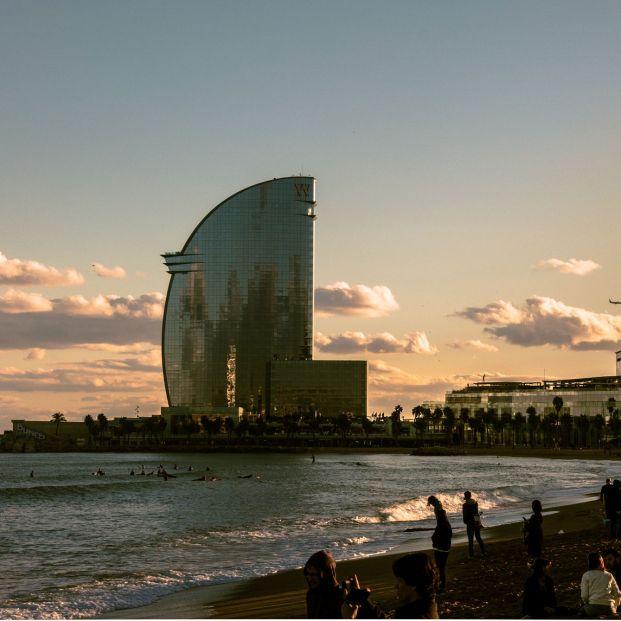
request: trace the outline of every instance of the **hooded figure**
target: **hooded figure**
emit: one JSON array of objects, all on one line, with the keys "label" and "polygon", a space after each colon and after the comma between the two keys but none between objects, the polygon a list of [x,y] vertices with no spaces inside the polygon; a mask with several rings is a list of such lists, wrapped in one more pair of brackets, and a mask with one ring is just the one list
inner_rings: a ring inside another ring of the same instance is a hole
[{"label": "hooded figure", "polygon": [[314,619],[333,619],[342,617],[341,609],[344,599],[344,591],[339,586],[336,574],[336,563],[330,552],[325,549],[315,553],[309,558],[304,567],[304,574],[309,588],[306,595],[307,613],[307,618]]}]

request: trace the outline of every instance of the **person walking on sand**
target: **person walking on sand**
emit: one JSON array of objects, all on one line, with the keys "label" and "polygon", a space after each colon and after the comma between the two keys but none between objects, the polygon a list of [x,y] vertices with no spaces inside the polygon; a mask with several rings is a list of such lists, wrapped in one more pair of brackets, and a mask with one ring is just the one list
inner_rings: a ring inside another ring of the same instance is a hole
[{"label": "person walking on sand", "polygon": [[478,503],[472,496],[471,491],[464,491],[464,497],[465,501],[462,506],[462,513],[463,521],[466,526],[469,550],[469,557],[474,557],[474,540],[476,537],[482,557],[486,555],[484,542],[482,540],[480,531],[482,527],[479,511]]},{"label": "person walking on sand", "polygon": [[446,575],[445,571],[451,546],[452,530],[446,511],[442,511],[438,514],[436,527],[432,535],[432,543],[434,555],[434,559],[439,572],[439,585],[440,591],[444,591],[446,587]]}]

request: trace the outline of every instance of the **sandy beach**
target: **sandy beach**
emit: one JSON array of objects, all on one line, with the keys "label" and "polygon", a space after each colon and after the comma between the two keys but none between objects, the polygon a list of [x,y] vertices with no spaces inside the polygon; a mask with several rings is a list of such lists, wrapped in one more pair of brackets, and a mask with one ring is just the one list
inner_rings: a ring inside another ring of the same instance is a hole
[{"label": "sandy beach", "polygon": [[[469,559],[464,542],[453,546],[447,568],[447,590],[438,598],[441,618],[520,618],[522,587],[530,572],[519,522],[484,529],[484,538],[488,544],[488,557]],[[139,608],[122,610],[107,614],[100,618],[155,619],[189,618],[305,618],[305,583],[300,570],[292,570],[221,586],[195,588],[168,596],[150,605]],[[587,553],[610,543],[603,528],[601,506],[598,500],[554,508],[544,506],[544,556],[553,561],[551,574],[555,582],[559,604],[572,607],[578,604],[580,579],[584,571]],[[395,557],[407,552],[407,544],[397,553],[338,563],[339,580],[356,573],[362,584],[372,588],[372,597],[389,609],[395,605],[391,563]]]}]

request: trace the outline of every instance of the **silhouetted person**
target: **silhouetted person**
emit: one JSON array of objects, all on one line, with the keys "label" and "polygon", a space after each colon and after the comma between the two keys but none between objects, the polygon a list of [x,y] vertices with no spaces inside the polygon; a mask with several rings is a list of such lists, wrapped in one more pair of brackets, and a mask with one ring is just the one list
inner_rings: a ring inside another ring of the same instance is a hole
[{"label": "silhouetted person", "polygon": [[532,514],[527,522],[527,531],[526,535],[527,553],[532,557],[536,558],[541,556],[543,543],[543,535],[542,524],[543,520],[542,511],[542,503],[538,500],[533,500],[531,505],[533,513]]},{"label": "silhouetted person", "polygon": [[552,616],[557,613],[557,602],[555,592],[554,583],[548,572],[551,565],[551,561],[542,558],[538,558],[534,561],[532,575],[527,578],[525,583],[522,607],[522,614],[534,619],[540,619]]},{"label": "silhouetted person", "polygon": [[612,480],[609,478],[607,478],[605,483],[602,487],[600,491],[600,502],[605,503],[606,499],[606,496],[609,494],[612,489]]},{"label": "silhouetted person", "polygon": [[427,500],[427,505],[433,507],[435,517],[438,518],[438,514],[444,510],[441,502],[436,496],[430,495]]},{"label": "silhouetted person", "polygon": [[482,526],[479,513],[478,503],[473,499],[470,491],[464,491],[464,497],[465,501],[462,506],[462,515],[463,521],[466,526],[468,540],[469,552],[470,557],[474,557],[474,538],[476,538],[480,548],[481,554],[485,557],[485,547],[480,532]]},{"label": "silhouetted person", "polygon": [[439,572],[439,589],[444,590],[446,586],[446,577],[445,570],[451,546],[452,534],[452,529],[446,511],[442,511],[438,514],[436,527],[432,536],[432,543],[434,555],[434,559]]}]

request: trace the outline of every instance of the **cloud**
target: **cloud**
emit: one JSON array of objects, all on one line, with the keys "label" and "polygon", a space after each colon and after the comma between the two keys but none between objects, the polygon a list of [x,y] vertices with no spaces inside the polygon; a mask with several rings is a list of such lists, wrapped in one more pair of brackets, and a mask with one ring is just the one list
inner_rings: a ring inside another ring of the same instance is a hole
[{"label": "cloud", "polygon": [[75,316],[108,317],[120,316],[137,318],[160,319],[163,315],[163,310],[165,299],[163,294],[159,292],[152,292],[136,298],[132,296],[101,295],[88,299],[80,295],[69,296],[64,298],[52,300],[54,311],[59,314]]},{"label": "cloud", "polygon": [[467,349],[473,349],[481,351],[490,352],[497,352],[498,348],[493,345],[487,344],[479,340],[470,339],[470,340],[455,341],[447,345],[454,349],[460,350]]},{"label": "cloud", "polygon": [[444,401],[445,395],[448,391],[463,388],[468,384],[481,382],[484,373],[486,381],[502,380],[509,381],[537,381],[541,378],[507,376],[493,371],[483,371],[479,374],[453,374],[433,376],[424,376],[413,374],[391,365],[382,360],[369,360],[368,365],[368,387],[369,411],[382,411],[390,413],[398,402],[404,407],[406,414],[410,413],[412,407],[426,401]]},{"label": "cloud", "polygon": [[0,285],[28,286],[30,285],[51,287],[79,285],[84,283],[84,278],[77,270],[70,268],[62,270],[34,261],[23,261],[19,259],[8,259],[5,255],[0,252]]},{"label": "cloud", "polygon": [[583,260],[572,258],[566,261],[561,260],[554,258],[539,261],[536,265],[534,269],[545,270],[555,270],[563,273],[583,276],[588,274],[593,271],[601,268],[601,265],[589,259]]},{"label": "cloud", "polygon": [[399,306],[389,288],[381,285],[371,287],[362,284],[350,286],[347,282],[336,282],[336,283],[315,289],[315,311],[317,317],[325,317],[337,315],[375,317],[385,316],[399,309]]},{"label": "cloud", "polygon": [[437,348],[431,345],[425,333],[421,332],[407,333],[404,339],[398,339],[391,334],[386,332],[373,335],[368,335],[362,332],[346,332],[331,336],[317,333],[315,337],[315,346],[324,353],[350,354],[355,353],[411,353],[432,355],[438,352]]},{"label": "cloud", "polygon": [[510,303],[502,301],[494,302],[484,307],[469,307],[455,315],[488,326],[485,331],[512,344],[525,347],[547,345],[552,345],[562,349],[585,350],[608,350],[621,347],[621,317],[605,313],[597,313],[583,309],[569,306],[559,301],[546,297],[535,296],[526,300],[522,308],[518,309]]},{"label": "cloud", "polygon": [[32,349],[25,358],[27,360],[41,360],[45,357],[46,353],[46,349],[37,348]]},{"label": "cloud", "polygon": [[35,293],[30,293],[18,291],[14,289],[11,289],[0,295],[0,312],[9,313],[44,312],[52,310],[53,306],[52,302],[41,294]]},{"label": "cloud", "polygon": [[161,319],[163,314],[164,296],[159,291],[136,296],[101,295],[88,299],[80,295],[50,300],[36,294],[26,294],[10,291],[0,298],[0,349],[30,349],[34,348],[55,349],[92,344],[103,350],[106,346],[123,347],[138,343],[160,344],[161,339]]},{"label": "cloud", "polygon": [[65,364],[55,368],[42,368],[27,370],[9,367],[0,369],[0,391],[5,392],[31,393],[38,392],[84,393],[107,392],[125,394],[146,393],[155,391],[162,392],[163,386],[161,364],[145,364],[144,360],[128,358],[124,360],[113,360],[83,361]]},{"label": "cloud", "polygon": [[119,266],[112,267],[108,267],[96,262],[92,266],[94,271],[96,275],[102,278],[114,278],[119,279],[126,278],[127,274],[123,268]]}]

